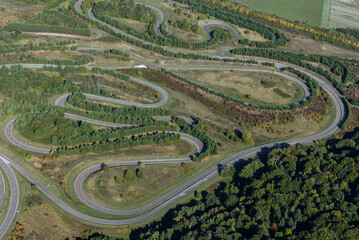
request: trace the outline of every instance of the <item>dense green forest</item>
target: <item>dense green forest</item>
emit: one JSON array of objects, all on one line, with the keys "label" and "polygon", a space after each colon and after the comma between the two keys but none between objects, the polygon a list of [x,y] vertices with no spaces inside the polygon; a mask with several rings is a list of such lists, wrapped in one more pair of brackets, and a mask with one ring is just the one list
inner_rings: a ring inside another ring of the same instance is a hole
[{"label": "dense green forest", "polygon": [[[55,50],[59,50],[64,51],[68,49],[68,45],[76,42],[74,41],[69,40],[65,40],[63,41],[59,41],[55,43],[44,43],[34,44],[31,42],[27,44],[13,44],[10,42],[9,44],[0,46],[0,54],[2,54],[14,52],[24,52],[29,51],[46,50],[50,50],[54,51]],[[5,27],[8,26],[7,24]]]},{"label": "dense green forest", "polygon": [[35,24],[58,25],[56,26],[59,26],[73,28],[77,28],[88,29],[89,27],[87,23],[81,21],[66,15],[66,14],[59,11],[49,10],[45,9],[45,10],[36,16],[32,19],[28,20],[28,23]]},{"label": "dense green forest", "polygon": [[20,66],[14,66],[9,69],[5,67],[0,68],[0,93],[15,102],[20,103],[33,103],[38,101],[42,101],[45,96],[45,89],[52,85],[59,85],[62,83],[62,79],[59,77],[50,77],[44,74],[24,68]]},{"label": "dense green forest", "polygon": [[94,131],[94,128],[88,123],[80,121],[69,120],[64,118],[64,112],[56,109],[43,109],[45,110],[30,111],[23,114],[18,118],[16,119],[15,126],[16,128],[21,134],[30,139],[36,140],[43,143],[49,143],[55,138],[63,138],[72,136],[76,136],[89,134]]},{"label": "dense green forest", "polygon": [[100,4],[107,4],[107,5],[103,7],[108,8],[108,9],[107,13],[111,16],[123,18],[128,18],[133,19],[139,21],[143,23],[149,23],[153,21],[156,17],[153,11],[145,6],[146,5],[139,4],[135,4],[133,0],[122,0],[120,1],[106,2]]},{"label": "dense green forest", "polygon": [[168,21],[168,23],[169,25],[175,27],[173,28],[178,28],[185,31],[190,32],[190,31],[196,34],[200,34],[200,28],[198,24],[196,23],[192,23],[187,19],[172,19]]},{"label": "dense green forest", "polygon": [[221,174],[226,180],[222,182],[212,191],[195,192],[195,198],[189,202],[171,209],[162,219],[144,227],[134,230],[131,234],[131,239],[359,239],[359,194],[358,190],[359,176],[359,132],[356,128],[353,132],[348,133],[342,138],[335,138],[321,141],[311,145],[300,145],[292,146],[282,149],[275,149],[249,161],[240,161],[235,168],[224,167]]}]

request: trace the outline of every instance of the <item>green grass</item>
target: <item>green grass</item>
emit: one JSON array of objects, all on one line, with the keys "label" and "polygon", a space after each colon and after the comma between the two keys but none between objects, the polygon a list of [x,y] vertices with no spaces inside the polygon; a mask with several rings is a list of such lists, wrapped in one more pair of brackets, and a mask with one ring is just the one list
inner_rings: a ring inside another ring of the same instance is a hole
[{"label": "green grass", "polygon": [[232,1],[240,4],[247,7],[270,14],[274,14],[280,17],[295,21],[305,22],[311,25],[320,26],[321,24],[321,19],[324,0],[299,0],[301,1],[293,0],[274,0],[270,1],[266,0],[232,0]]}]

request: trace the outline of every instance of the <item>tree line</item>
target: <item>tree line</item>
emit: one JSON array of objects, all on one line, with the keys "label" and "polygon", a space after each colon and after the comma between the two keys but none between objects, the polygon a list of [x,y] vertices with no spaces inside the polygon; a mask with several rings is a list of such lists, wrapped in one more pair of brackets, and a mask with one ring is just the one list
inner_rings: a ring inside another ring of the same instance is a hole
[{"label": "tree line", "polygon": [[64,156],[78,154],[84,154],[92,152],[97,153],[104,153],[112,151],[119,151],[120,149],[156,143],[161,139],[167,138],[173,142],[180,140],[180,135],[175,133],[158,132],[158,133],[147,134],[135,136],[128,138],[117,138],[114,140],[109,140],[101,142],[96,142],[87,144],[83,144],[73,147],[63,147],[57,148],[53,155],[57,158],[61,156]]},{"label": "tree line", "polygon": [[89,29],[89,25],[88,24],[77,19],[71,17],[60,11],[51,10],[45,9],[44,11],[37,15],[33,18],[27,21],[27,23],[34,24],[42,24],[40,25],[46,24],[44,25],[59,26],[68,28],[83,29]]},{"label": "tree line", "polygon": [[86,111],[106,112],[110,114],[119,115],[132,115],[137,117],[144,116],[168,116],[172,114],[171,110],[167,110],[162,108],[147,108],[131,107],[127,108],[117,107],[113,107],[109,105],[100,104],[87,101],[87,97],[81,93],[73,93],[67,98],[67,102],[72,105],[81,109],[88,110]]},{"label": "tree line", "polygon": [[111,129],[91,132],[91,133],[79,135],[74,135],[62,137],[55,135],[51,140],[51,144],[55,146],[72,146],[86,143],[95,142],[101,142],[106,141],[109,139],[121,138],[126,137],[132,135],[141,134],[151,132],[158,132],[165,131],[163,132],[171,131],[175,131],[178,129],[174,126],[170,126],[167,124],[162,125],[157,125],[137,126],[122,128]]},{"label": "tree line", "polygon": [[42,57],[35,57],[31,54],[22,54],[20,57],[20,61],[23,63],[37,63],[46,64],[65,65],[84,65],[95,61],[94,57],[85,55],[78,56],[77,55],[76,60],[54,59],[49,59]]},{"label": "tree line", "polygon": [[21,31],[36,32],[48,32],[61,33],[70,34],[81,35],[90,36],[91,34],[91,30],[89,29],[77,28],[66,27],[54,25],[47,25],[43,24],[43,25],[38,24],[18,23],[11,23],[4,26],[0,29],[0,31],[18,31],[23,32]]},{"label": "tree line", "polygon": [[54,44],[55,43],[42,43],[36,44],[30,43],[24,44],[20,44],[4,45],[0,46],[0,54],[15,52],[37,51],[39,50],[53,50],[51,51],[57,50],[64,51],[68,49],[67,45],[74,43],[76,42],[74,41],[69,40],[65,40],[63,41],[59,41]]}]

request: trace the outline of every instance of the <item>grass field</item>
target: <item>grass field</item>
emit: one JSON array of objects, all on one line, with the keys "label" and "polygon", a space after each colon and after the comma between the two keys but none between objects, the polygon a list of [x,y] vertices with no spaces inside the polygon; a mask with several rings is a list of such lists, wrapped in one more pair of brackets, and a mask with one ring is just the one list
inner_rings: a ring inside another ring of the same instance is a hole
[{"label": "grass field", "polygon": [[321,22],[321,18],[323,5],[323,0],[302,0],[298,1],[294,0],[274,0],[270,1],[266,0],[232,0],[232,1],[240,4],[247,7],[270,14],[274,14],[280,17],[286,18],[294,21],[297,20],[301,22],[305,22],[311,25],[320,26]]},{"label": "grass field", "polygon": [[[90,198],[90,199],[99,204],[106,206],[113,207],[136,202],[143,200],[148,195],[150,195],[156,192],[170,184],[184,175],[187,170],[179,165],[181,164],[177,164],[175,165],[170,165],[166,166],[158,165],[157,166],[151,165],[147,165],[143,170],[138,166],[119,167],[112,169],[107,173],[102,171],[94,174],[89,177],[84,185],[86,193]],[[123,177],[125,170],[129,171],[133,177],[131,180],[125,181]],[[144,175],[143,178],[136,178],[136,169],[141,169]],[[114,181],[115,177],[119,178],[119,184]]]},{"label": "grass field", "polygon": [[39,9],[39,7],[29,5],[29,4],[17,2],[18,1],[8,0],[0,0],[0,27],[12,22],[23,21],[27,19],[37,13]]},{"label": "grass field", "polygon": [[[257,103],[274,104],[276,105],[287,104],[296,99],[300,91],[300,87],[295,83],[277,75],[266,73],[245,72],[235,71],[237,72],[223,71],[183,71],[182,73],[190,78],[206,85],[234,96],[236,96],[249,102]],[[250,95],[250,98],[246,97],[246,95]]]},{"label": "grass field", "polygon": [[121,23],[125,25],[127,25],[133,28],[137,31],[143,33],[147,32],[147,25],[149,24],[142,23],[139,21],[138,21],[131,19],[127,18],[111,17],[112,19],[116,20]]}]

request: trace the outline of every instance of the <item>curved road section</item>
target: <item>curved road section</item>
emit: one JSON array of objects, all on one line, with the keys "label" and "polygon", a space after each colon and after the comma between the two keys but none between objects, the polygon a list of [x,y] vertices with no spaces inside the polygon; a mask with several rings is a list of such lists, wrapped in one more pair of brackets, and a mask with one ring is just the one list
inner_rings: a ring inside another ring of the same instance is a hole
[{"label": "curved road section", "polygon": [[153,6],[147,4],[146,7],[147,7],[153,10],[157,13],[158,17],[158,19],[156,23],[155,30],[156,34],[160,36],[164,37],[161,32],[160,28],[163,22],[163,12],[159,9]]},{"label": "curved road section", "polygon": [[4,171],[9,181],[10,189],[10,193],[11,195],[9,199],[9,203],[7,207],[7,211],[3,221],[0,226],[0,239],[3,239],[4,236],[8,230],[12,223],[16,215],[19,203],[20,197],[19,183],[18,183],[14,170],[10,167],[11,163],[12,162],[7,159],[4,155],[0,153],[0,166]]},{"label": "curved road section", "polygon": [[233,28],[227,25],[223,24],[222,24],[210,23],[212,24],[207,24],[203,26],[204,31],[208,34],[209,38],[212,38],[211,34],[210,36],[211,31],[208,29],[212,27],[217,27],[226,28],[232,35],[236,40],[242,40],[242,37],[239,36]]}]

